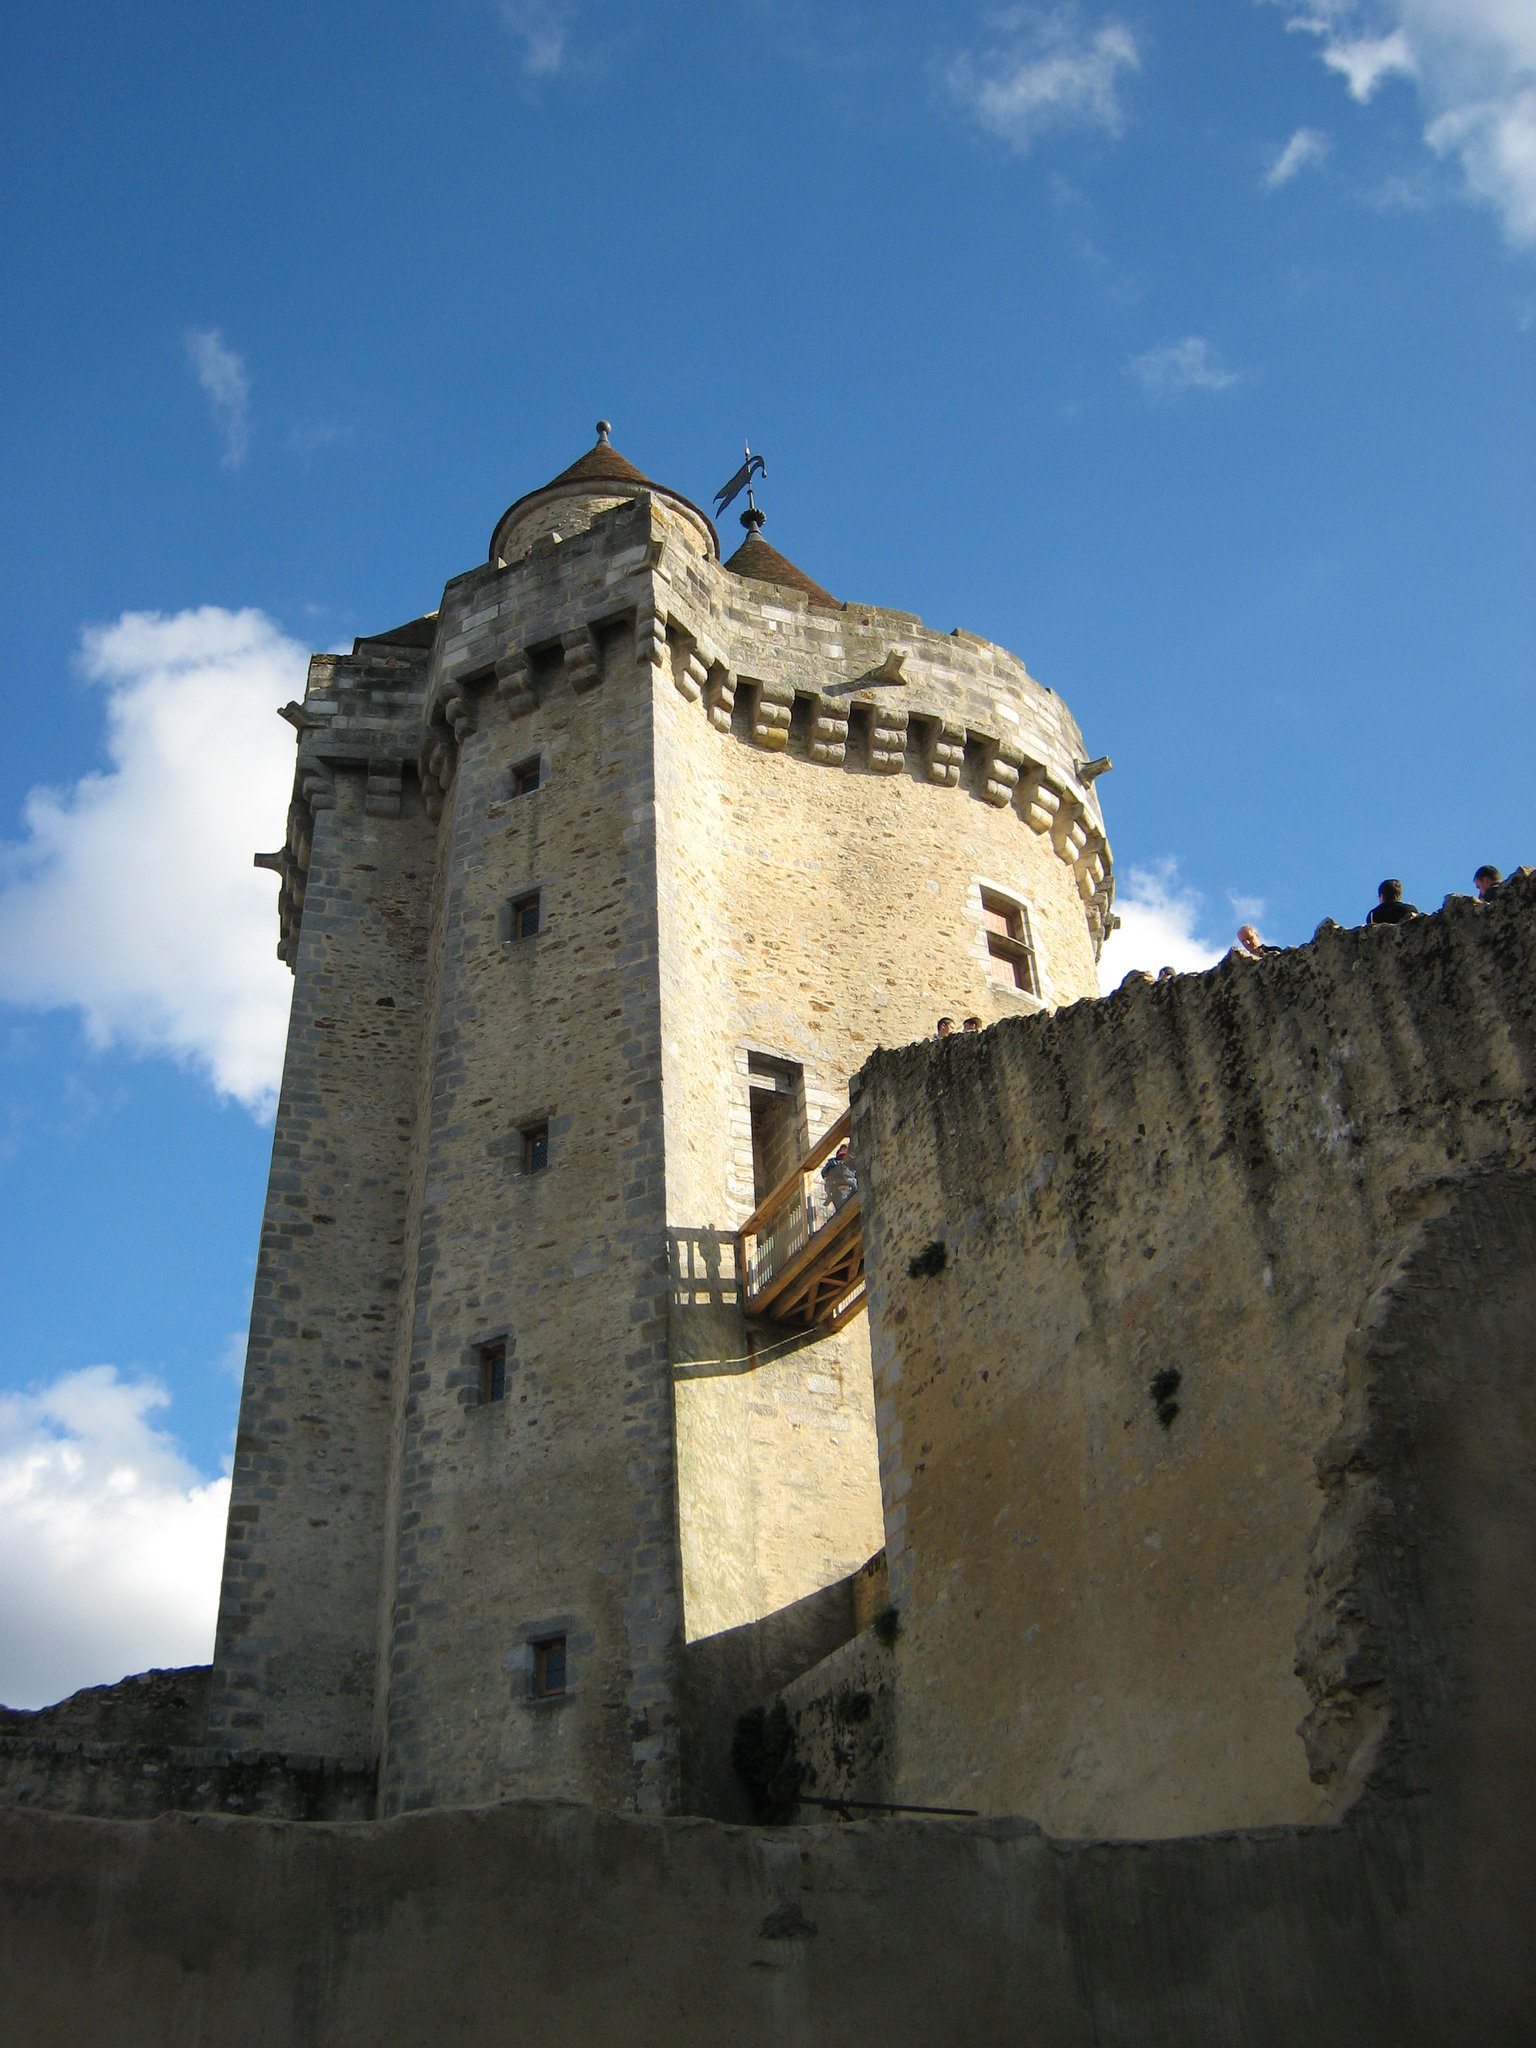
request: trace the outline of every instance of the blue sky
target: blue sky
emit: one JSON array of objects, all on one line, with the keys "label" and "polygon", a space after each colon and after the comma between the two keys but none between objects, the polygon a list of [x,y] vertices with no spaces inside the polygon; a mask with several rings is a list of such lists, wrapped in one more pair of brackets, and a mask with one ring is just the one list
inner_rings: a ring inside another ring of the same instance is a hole
[{"label": "blue sky", "polygon": [[0,152],[7,318],[0,333],[7,750],[0,766],[0,1590],[0,1698],[29,1704],[146,1664],[204,1656],[287,983],[272,957],[275,883],[247,863],[281,838],[292,737],[270,710],[302,684],[303,654],[434,608],[445,579],[480,560],[497,514],[588,446],[599,413],[639,466],[702,503],[752,444],[767,454],[768,537],[838,595],[895,605],[1003,641],[1064,696],[1115,772],[1100,785],[1128,917],[1115,966],[1208,960],[1248,914],[1283,943],[1363,915],[1388,872],[1423,906],[1531,857],[1536,599],[1536,13],[1525,0],[1155,0],[1115,7],[450,0],[427,5],[13,9]]}]

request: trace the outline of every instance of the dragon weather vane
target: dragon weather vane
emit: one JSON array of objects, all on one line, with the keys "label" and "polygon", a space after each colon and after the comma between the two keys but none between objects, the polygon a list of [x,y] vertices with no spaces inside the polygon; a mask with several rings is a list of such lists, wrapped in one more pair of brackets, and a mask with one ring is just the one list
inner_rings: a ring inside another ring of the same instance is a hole
[{"label": "dragon weather vane", "polygon": [[765,515],[756,507],[753,491],[753,476],[766,477],[766,469],[762,455],[754,455],[744,442],[746,460],[741,467],[716,495],[716,515],[717,519],[745,488],[747,495],[747,509],[741,516],[741,524],[751,532],[760,532],[765,523]]}]

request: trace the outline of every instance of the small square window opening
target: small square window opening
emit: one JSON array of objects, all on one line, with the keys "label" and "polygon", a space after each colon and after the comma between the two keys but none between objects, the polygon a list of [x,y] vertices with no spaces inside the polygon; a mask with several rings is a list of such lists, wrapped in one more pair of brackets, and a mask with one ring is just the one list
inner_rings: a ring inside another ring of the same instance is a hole
[{"label": "small square window opening", "polygon": [[537,1173],[546,1169],[549,1162],[549,1128],[546,1121],[522,1130],[522,1169],[524,1173]]},{"label": "small square window opening", "polygon": [[540,898],[537,892],[514,900],[511,905],[511,936],[514,941],[528,939],[537,935],[540,929]]},{"label": "small square window opening", "polygon": [[480,1399],[482,1404],[501,1401],[506,1397],[506,1339],[496,1339],[479,1347],[480,1383]]},{"label": "small square window opening", "polygon": [[533,1694],[534,1698],[549,1698],[563,1695],[567,1689],[566,1637],[562,1635],[534,1643]]},{"label": "small square window opening", "polygon": [[514,799],[535,792],[541,787],[541,760],[536,756],[515,765],[511,772],[511,792]]},{"label": "small square window opening", "polygon": [[1039,996],[1040,984],[1027,911],[1023,905],[987,889],[982,889],[981,900],[988,955],[988,976],[995,982]]}]

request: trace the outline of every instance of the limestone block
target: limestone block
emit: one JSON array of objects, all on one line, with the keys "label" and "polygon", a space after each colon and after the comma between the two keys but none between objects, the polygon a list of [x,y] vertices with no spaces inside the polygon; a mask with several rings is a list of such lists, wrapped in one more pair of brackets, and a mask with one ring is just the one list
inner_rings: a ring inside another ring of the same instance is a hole
[{"label": "limestone block", "polygon": [[1019,781],[1024,759],[1022,748],[1012,742],[1001,740],[996,742],[987,766],[982,793],[984,800],[1000,808],[1007,806],[1012,800]]},{"label": "limestone block", "polygon": [[736,692],[736,679],[733,673],[721,663],[716,662],[710,668],[705,688],[705,702],[710,723],[719,731],[730,732]]},{"label": "limestone block", "polygon": [[1086,903],[1091,903],[1097,894],[1106,874],[1106,844],[1097,833],[1092,833],[1075,869],[1080,893]]},{"label": "limestone block", "polygon": [[398,817],[400,813],[403,776],[402,765],[398,762],[370,763],[364,802],[365,814],[375,816]]},{"label": "limestone block", "polygon": [[965,729],[946,720],[935,723],[928,746],[926,764],[927,780],[942,786],[958,786],[964,755]]},{"label": "limestone block", "polygon": [[908,739],[908,714],[905,708],[878,703],[874,704],[870,740],[869,766],[873,773],[898,774],[903,767]]},{"label": "limestone block", "polygon": [[787,746],[794,698],[793,686],[780,682],[763,682],[756,685],[756,696],[753,709],[753,743],[768,751],[781,751]]},{"label": "limestone block", "polygon": [[1052,831],[1061,802],[1061,792],[1051,785],[1043,769],[1036,767],[1022,772],[1017,797],[1019,807],[1026,821],[1035,832],[1042,835]]},{"label": "limestone block", "polygon": [[1053,843],[1059,856],[1074,868],[1085,847],[1089,828],[1078,804],[1069,797],[1064,797],[1057,811],[1052,830]]},{"label": "limestone block", "polygon": [[821,698],[816,703],[811,743],[811,756],[814,761],[832,765],[841,764],[845,757],[848,728],[848,707],[836,700]]},{"label": "limestone block", "polygon": [[690,702],[699,702],[708,674],[708,668],[695,649],[681,644],[673,653],[673,677],[679,692]]},{"label": "limestone block", "polygon": [[578,696],[595,687],[601,681],[601,667],[598,647],[590,628],[584,627],[561,635],[565,676]]},{"label": "limestone block", "polygon": [[532,679],[531,667],[525,652],[520,650],[510,652],[499,659],[495,666],[495,684],[498,697],[511,717],[519,718],[535,710],[537,700]]},{"label": "limestone block", "polygon": [[449,732],[444,727],[434,727],[429,730],[423,750],[421,772],[423,787],[433,782],[440,791],[446,792],[452,781],[457,762],[457,749]]},{"label": "limestone block", "polygon": [[666,658],[666,640],[667,616],[664,610],[650,602],[637,607],[635,631],[636,662],[640,665],[662,666]]}]

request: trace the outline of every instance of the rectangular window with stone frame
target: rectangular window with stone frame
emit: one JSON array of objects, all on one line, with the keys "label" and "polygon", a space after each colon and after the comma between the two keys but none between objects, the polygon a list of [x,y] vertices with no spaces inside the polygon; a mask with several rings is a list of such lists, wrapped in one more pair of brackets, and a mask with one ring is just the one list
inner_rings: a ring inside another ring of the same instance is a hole
[{"label": "rectangular window with stone frame", "polygon": [[532,1696],[536,1699],[556,1698],[567,1692],[567,1637],[558,1635],[533,1642]]},{"label": "rectangular window with stone frame", "polygon": [[506,1391],[507,1346],[505,1338],[498,1338],[481,1344],[477,1349],[480,1377],[480,1403],[484,1405],[504,1400]]},{"label": "rectangular window with stone frame", "polygon": [[515,943],[536,937],[541,927],[541,898],[539,892],[534,891],[512,899],[505,907],[502,918],[502,935],[504,942]]},{"label": "rectangular window with stone frame", "polygon": [[994,982],[1040,996],[1040,981],[1027,908],[1020,902],[984,886],[980,892],[987,951],[988,978]]}]

